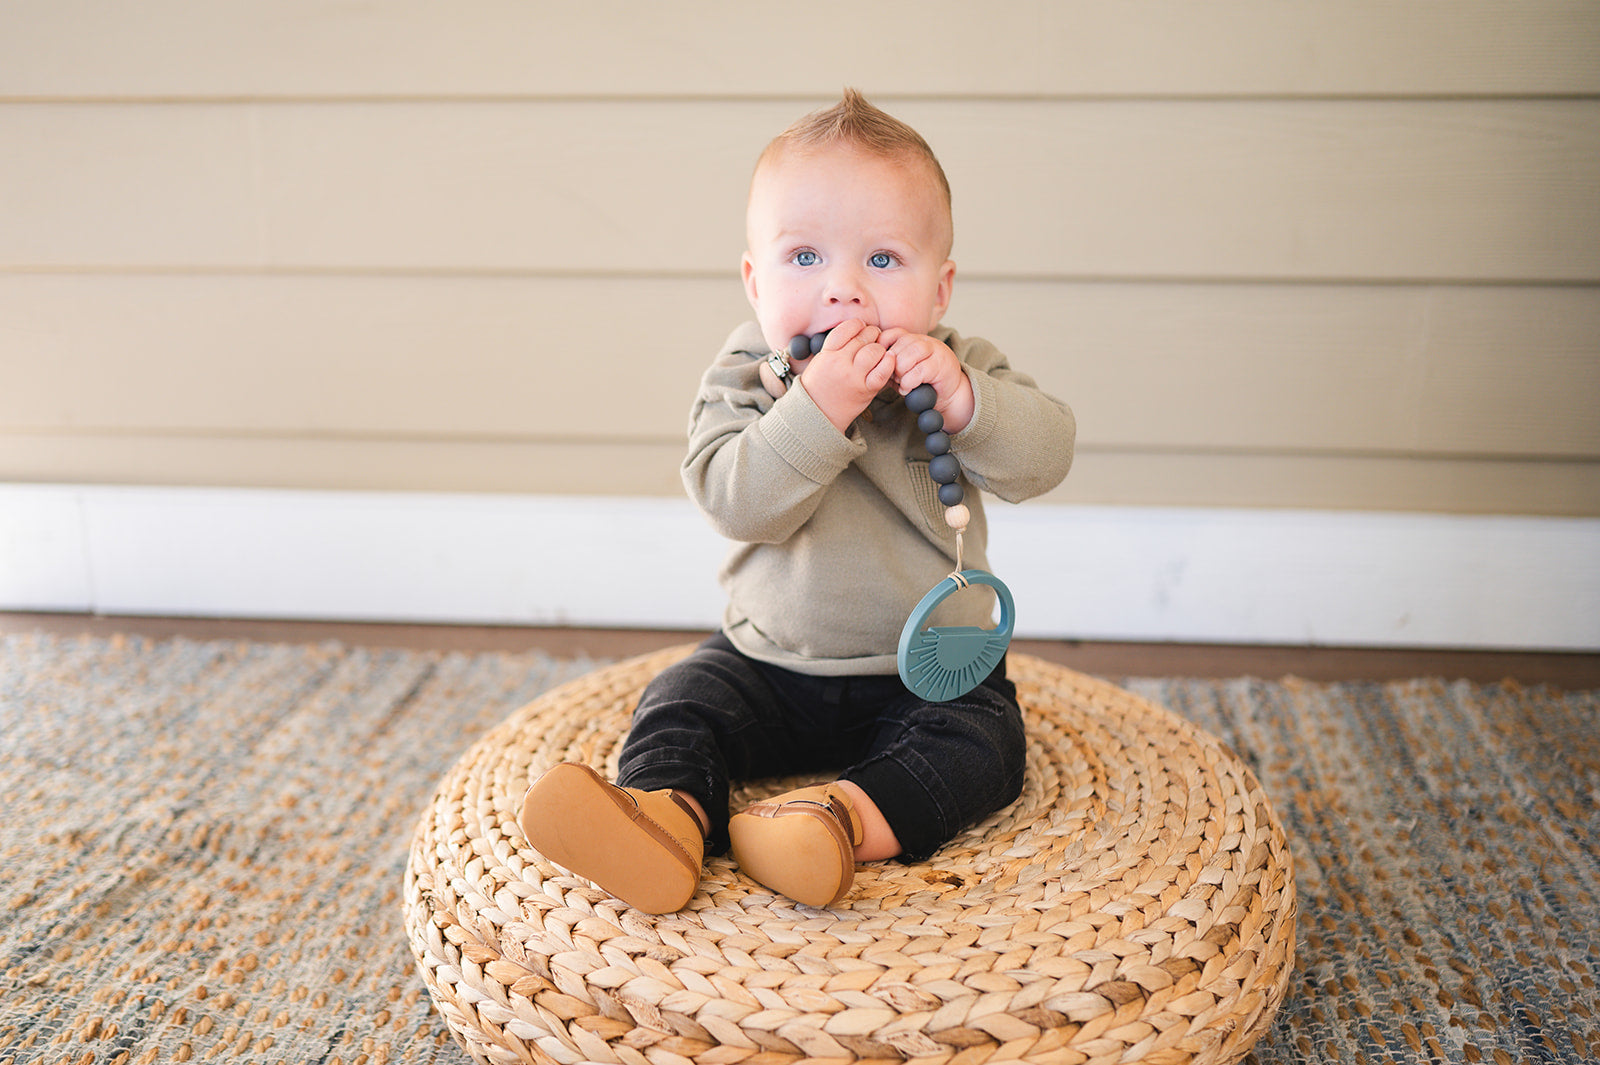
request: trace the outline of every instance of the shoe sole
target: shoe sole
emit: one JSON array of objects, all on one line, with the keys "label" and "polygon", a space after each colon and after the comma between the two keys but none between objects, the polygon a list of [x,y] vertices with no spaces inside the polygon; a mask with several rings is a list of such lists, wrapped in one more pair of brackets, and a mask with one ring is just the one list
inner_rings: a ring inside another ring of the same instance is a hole
[{"label": "shoe sole", "polygon": [[527,792],[519,822],[528,841],[547,859],[590,881],[619,900],[646,913],[660,914],[678,911],[693,897],[700,881],[700,869],[666,830],[642,812],[628,794],[609,784],[588,766],[566,763],[551,768]]},{"label": "shoe sole", "polygon": [[729,826],[733,856],[741,871],[761,884],[803,904],[821,908],[832,906],[847,894],[854,880],[854,850],[835,817],[822,806],[811,807],[792,802],[777,816],[765,817],[741,812],[732,819]]}]

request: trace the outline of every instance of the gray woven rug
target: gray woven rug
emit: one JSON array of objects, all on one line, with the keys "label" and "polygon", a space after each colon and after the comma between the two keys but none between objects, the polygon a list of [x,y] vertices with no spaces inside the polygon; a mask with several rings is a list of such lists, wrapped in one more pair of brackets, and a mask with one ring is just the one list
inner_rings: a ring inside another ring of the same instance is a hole
[{"label": "gray woven rug", "polygon": [[[399,893],[411,833],[439,778],[473,740],[540,692],[596,666],[531,654],[433,654],[341,646],[0,636],[0,760],[5,806],[0,835],[0,1063],[294,1062],[357,1063],[467,1062],[429,1001],[406,946]],[[1118,681],[1222,737],[1252,765],[1273,799],[1294,847],[1301,908],[1297,969],[1275,1027],[1247,1062],[1595,1062],[1600,1050],[1600,694],[1431,681],[1379,684],[1144,679]]]}]

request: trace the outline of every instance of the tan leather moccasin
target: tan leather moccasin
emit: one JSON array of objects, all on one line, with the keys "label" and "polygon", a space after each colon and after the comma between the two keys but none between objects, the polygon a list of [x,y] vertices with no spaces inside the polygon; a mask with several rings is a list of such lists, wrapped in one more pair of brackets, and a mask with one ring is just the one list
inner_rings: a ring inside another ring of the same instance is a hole
[{"label": "tan leather moccasin", "polygon": [[545,857],[584,878],[636,909],[653,914],[675,912],[687,904],[700,884],[705,842],[694,811],[669,790],[649,792],[613,786],[587,765],[562,762],[546,771],[526,792],[519,823],[529,842]]},{"label": "tan leather moccasin", "polygon": [[854,871],[854,846],[862,841],[862,829],[848,794],[835,783],[794,790],[752,805],[732,818],[729,827],[733,856],[741,871],[763,885],[806,905],[826,908],[842,900],[852,887]]}]

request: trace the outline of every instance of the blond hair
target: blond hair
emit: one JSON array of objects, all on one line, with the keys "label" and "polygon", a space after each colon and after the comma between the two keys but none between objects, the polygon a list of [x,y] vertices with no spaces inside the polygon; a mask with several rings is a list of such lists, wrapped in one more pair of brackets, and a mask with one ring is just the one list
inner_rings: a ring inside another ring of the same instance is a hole
[{"label": "blond hair", "polygon": [[849,146],[883,158],[910,157],[926,164],[936,181],[948,216],[951,203],[951,190],[946,174],[929,144],[916,130],[873,105],[857,89],[846,87],[838,103],[803,116],[771,140],[758,158],[755,170],[758,174],[764,165],[789,149],[801,151],[837,145]]}]

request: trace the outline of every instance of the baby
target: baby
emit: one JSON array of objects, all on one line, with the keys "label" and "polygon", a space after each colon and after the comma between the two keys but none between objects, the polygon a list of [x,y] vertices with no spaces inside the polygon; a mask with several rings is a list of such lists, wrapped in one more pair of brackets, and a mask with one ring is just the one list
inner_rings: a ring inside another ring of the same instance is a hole
[{"label": "baby", "polygon": [[[847,896],[857,861],[919,860],[1021,794],[1025,745],[1021,714],[1003,662],[971,692],[946,702],[928,702],[904,688],[895,663],[900,630],[922,595],[953,570],[957,544],[928,473],[928,451],[902,396],[928,383],[968,485],[1016,503],[1057,486],[1071,464],[1076,424],[1068,407],[1042,392],[992,345],[942,326],[955,275],[949,185],[933,152],[918,133],[847,89],[840,103],[805,117],[771,141],[757,163],[749,193],[742,281],[757,320],[735,330],[705,375],[692,411],[684,485],[713,526],[734,544],[719,575],[728,599],[721,630],[649,684],[635,710],[614,785],[579,763],[555,765],[529,788],[519,822],[539,852],[641,911],[664,914],[686,906],[699,886],[704,853],[729,850],[744,875],[804,905],[831,906]],[[730,780],[803,774],[836,780],[775,796],[729,817]],[[942,603],[939,624],[992,626],[993,595],[977,586]],[[965,565],[986,570],[986,525],[978,492],[968,490]],[[796,338],[823,335],[819,350],[798,352],[781,379],[766,363]]]}]

